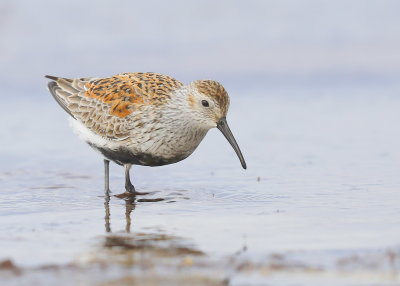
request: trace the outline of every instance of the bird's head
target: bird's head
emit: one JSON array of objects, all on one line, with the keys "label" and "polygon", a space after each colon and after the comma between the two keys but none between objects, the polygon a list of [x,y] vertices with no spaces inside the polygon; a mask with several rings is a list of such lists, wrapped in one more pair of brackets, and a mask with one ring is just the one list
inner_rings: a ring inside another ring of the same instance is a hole
[{"label": "bird's head", "polygon": [[246,170],[246,163],[238,145],[232,133],[229,128],[226,118],[229,106],[229,98],[228,94],[222,85],[216,81],[208,80],[199,80],[192,82],[189,86],[188,101],[192,116],[200,128],[209,129],[217,127],[223,134],[234,149],[240,160],[242,167]]}]

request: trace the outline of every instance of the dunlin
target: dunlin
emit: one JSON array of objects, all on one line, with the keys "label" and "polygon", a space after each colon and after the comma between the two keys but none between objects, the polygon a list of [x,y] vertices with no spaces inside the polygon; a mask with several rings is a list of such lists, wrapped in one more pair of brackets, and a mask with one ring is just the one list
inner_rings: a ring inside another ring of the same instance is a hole
[{"label": "dunlin", "polygon": [[109,191],[109,160],[125,167],[125,185],[126,191],[132,194],[138,194],[131,182],[129,172],[132,165],[159,166],[178,162],[188,157],[196,148],[210,129],[216,127],[220,130],[232,146],[240,160],[242,167],[246,170],[246,163],[226,120],[229,104],[229,97],[223,86],[218,82],[210,80],[199,80],[186,85],[171,77],[155,73],[125,73],[105,78],[80,78],[70,79],[52,76],[45,76],[53,81],[48,83],[48,87],[55,100],[70,116],[72,126],[76,133],[93,148],[98,151],[104,156],[105,176],[105,188]]}]

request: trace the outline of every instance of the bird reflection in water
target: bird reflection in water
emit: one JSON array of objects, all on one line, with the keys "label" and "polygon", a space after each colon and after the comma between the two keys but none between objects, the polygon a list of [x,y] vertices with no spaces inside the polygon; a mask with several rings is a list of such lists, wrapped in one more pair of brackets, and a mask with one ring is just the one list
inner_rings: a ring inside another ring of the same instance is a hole
[{"label": "bird reflection in water", "polygon": [[[131,214],[134,209],[135,209],[136,205],[136,197],[134,196],[127,196],[123,198],[125,202],[125,221],[126,219],[125,231],[126,233],[130,233],[131,229]],[[105,230],[108,234],[112,232],[111,228],[110,217],[110,202],[111,198],[109,189],[108,191],[107,189],[105,192],[104,202],[105,214],[104,220],[105,218]],[[115,197],[119,197],[118,195]],[[162,200],[164,199],[159,199]]]},{"label": "bird reflection in water", "polygon": [[110,219],[110,208],[109,204],[110,200],[110,193],[108,189],[105,193],[104,207],[105,209],[105,218],[104,216],[105,222],[105,229],[107,233],[109,233],[111,232]]},{"label": "bird reflection in water", "polygon": [[[151,228],[146,228],[146,231],[141,231],[133,230],[131,216],[135,207],[143,202],[152,202],[165,201],[166,203],[175,201],[177,196],[181,197],[183,195],[176,192],[173,197],[137,199],[135,196],[128,196],[122,197],[119,195],[110,196],[110,191],[106,191],[104,199],[105,215],[105,226],[106,234],[103,239],[101,246],[97,251],[94,259],[99,262],[122,264],[125,268],[126,266],[135,267],[138,269],[145,269],[150,265],[163,268],[172,266],[170,265],[176,263],[176,267],[181,267],[183,260],[187,267],[197,267],[194,261],[199,257],[204,256],[204,253],[196,248],[189,239],[169,234],[159,227]],[[116,198],[123,199],[125,203],[125,232],[118,231],[113,233],[111,226],[111,219],[110,202],[111,198]],[[165,261],[166,257],[169,265],[164,265],[160,264],[161,259]]]}]

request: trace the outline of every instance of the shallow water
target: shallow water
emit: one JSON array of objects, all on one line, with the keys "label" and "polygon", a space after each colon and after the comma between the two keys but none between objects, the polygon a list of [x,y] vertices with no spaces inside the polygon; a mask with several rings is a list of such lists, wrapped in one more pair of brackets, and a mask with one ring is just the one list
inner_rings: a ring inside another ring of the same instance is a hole
[{"label": "shallow water", "polygon": [[[400,200],[400,177],[398,173],[400,162],[400,132],[397,127],[400,120],[400,86],[370,85],[363,86],[299,87],[246,91],[234,88],[230,93],[232,102],[228,120],[248,164],[248,170],[243,170],[234,152],[218,130],[212,130],[190,158],[175,165],[156,168],[134,167],[131,173],[137,190],[151,193],[131,202],[113,196],[123,192],[123,168],[111,165],[111,198],[103,194],[103,160],[72,133],[67,124],[66,115],[47,95],[7,103],[2,114],[0,184],[0,260],[10,258],[15,266],[12,271],[0,271],[5,286],[35,279],[45,286],[61,275],[67,285],[72,273],[78,274],[80,280],[105,285],[124,285],[138,278],[150,284],[158,277],[166,285],[204,284],[213,285],[262,285],[267,282],[276,285],[354,285],[395,284],[399,282]],[[12,112],[16,103],[22,112]]]}]

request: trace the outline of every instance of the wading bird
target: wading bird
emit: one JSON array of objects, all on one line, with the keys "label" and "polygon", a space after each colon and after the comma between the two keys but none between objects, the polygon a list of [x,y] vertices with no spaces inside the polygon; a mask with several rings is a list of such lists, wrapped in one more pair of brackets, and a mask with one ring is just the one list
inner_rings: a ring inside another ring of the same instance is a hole
[{"label": "wading bird", "polygon": [[76,133],[93,148],[98,151],[104,156],[105,176],[105,189],[109,191],[109,160],[125,167],[125,187],[127,192],[133,195],[138,194],[131,182],[129,172],[132,165],[159,166],[178,162],[188,157],[194,151],[210,129],[216,127],[220,130],[232,146],[240,160],[242,167],[246,170],[246,163],[226,120],[229,104],[229,97],[223,86],[218,82],[210,80],[199,80],[186,85],[169,76],[153,73],[137,73],[125,73],[105,78],[78,78],[70,79],[52,76],[46,76],[50,81],[48,87],[55,100],[71,117],[71,124]]}]

